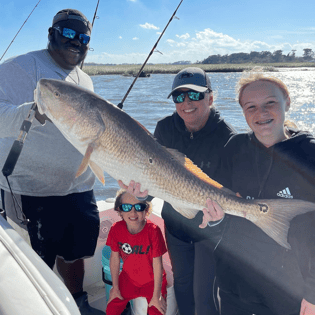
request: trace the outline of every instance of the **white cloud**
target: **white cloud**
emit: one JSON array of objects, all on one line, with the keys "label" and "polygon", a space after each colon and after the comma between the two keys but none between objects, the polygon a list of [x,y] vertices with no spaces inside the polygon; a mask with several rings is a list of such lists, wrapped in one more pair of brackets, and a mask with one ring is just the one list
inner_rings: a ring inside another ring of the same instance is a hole
[{"label": "white cloud", "polygon": [[139,38],[135,37],[134,36],[133,40],[139,40]]},{"label": "white cloud", "polygon": [[149,23],[144,23],[146,24],[140,24],[140,28],[141,27],[145,29],[152,29],[157,30],[160,28],[154,25]]},{"label": "white cloud", "polygon": [[175,45],[177,43],[175,41],[171,39],[168,39],[165,41],[171,45]]},{"label": "white cloud", "polygon": [[[216,32],[208,28],[201,31],[197,31],[192,37],[188,34],[180,35],[176,35],[174,38],[164,39],[164,47],[161,47],[161,43],[157,48],[162,51],[163,55],[155,53],[151,56],[149,62],[156,63],[169,63],[182,60],[194,62],[203,60],[209,56],[218,54],[222,55],[243,52],[248,53],[252,51],[268,51],[272,52],[278,50],[282,50],[285,55],[295,48],[297,56],[303,56],[303,48],[309,48],[315,51],[315,42],[304,43],[300,42],[291,43],[285,42],[280,42],[277,44],[268,44],[267,42],[236,39],[226,34]],[[91,62],[102,63],[143,63],[147,56],[146,54],[130,53],[127,54],[115,55],[106,54],[87,56],[87,60]],[[138,39],[136,36],[134,40]]]},{"label": "white cloud", "polygon": [[[283,42],[275,45],[273,45],[260,41],[254,41],[235,39],[228,35],[222,33],[218,33],[209,28],[202,31],[196,32],[194,37],[182,35],[181,36],[177,35],[178,40],[170,39],[166,40],[170,48],[168,56],[170,59],[175,58],[173,61],[184,60],[189,60],[193,62],[198,60],[201,61],[211,55],[219,54],[222,55],[243,52],[248,53],[252,51],[268,51],[272,52],[276,50],[283,50],[283,53],[289,53],[293,48],[297,50],[296,55],[303,55],[303,49],[307,47],[315,50],[315,43],[300,43],[292,44]],[[163,55],[167,55],[165,51]]]},{"label": "white cloud", "polygon": [[183,35],[176,35],[177,38],[178,36],[178,38],[186,40],[186,39],[190,38],[190,35],[187,33]]},{"label": "white cloud", "polygon": [[122,39],[122,36],[119,36],[119,39]]}]

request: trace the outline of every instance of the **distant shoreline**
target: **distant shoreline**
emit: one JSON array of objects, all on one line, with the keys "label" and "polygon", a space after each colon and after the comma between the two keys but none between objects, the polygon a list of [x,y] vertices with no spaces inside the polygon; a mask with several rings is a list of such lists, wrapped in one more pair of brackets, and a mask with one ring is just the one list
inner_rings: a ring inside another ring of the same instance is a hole
[{"label": "distant shoreline", "polygon": [[[181,65],[159,64],[152,64],[146,65],[143,71],[148,74],[176,74],[181,70],[187,67],[199,67],[203,69],[207,72],[241,72],[250,70],[256,67],[262,67],[266,71],[277,72],[279,68],[310,68],[308,67],[315,68],[315,63],[310,63],[305,62],[303,63],[279,63],[257,64],[252,63],[244,64],[189,64]],[[142,65],[84,65],[82,70],[91,76],[98,75],[116,75],[135,76],[139,71]]]}]

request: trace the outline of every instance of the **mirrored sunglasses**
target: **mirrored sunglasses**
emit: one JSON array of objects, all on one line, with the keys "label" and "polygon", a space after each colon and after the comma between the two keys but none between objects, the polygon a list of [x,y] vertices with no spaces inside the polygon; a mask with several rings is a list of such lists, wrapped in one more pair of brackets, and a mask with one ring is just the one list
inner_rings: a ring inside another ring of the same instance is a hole
[{"label": "mirrored sunglasses", "polygon": [[87,45],[88,44],[90,40],[90,36],[87,35],[83,33],[79,33],[74,30],[64,27],[65,28],[60,28],[58,25],[57,27],[53,27],[53,29],[57,30],[62,36],[69,39],[73,39],[77,36],[81,44]]},{"label": "mirrored sunglasses", "polygon": [[139,203],[135,204],[121,204],[119,207],[120,210],[124,212],[129,212],[132,210],[133,206],[134,208],[137,212],[141,212],[145,210],[146,210],[147,206],[147,204],[145,203]]},{"label": "mirrored sunglasses", "polygon": [[186,94],[187,94],[190,100],[195,101],[199,101],[205,98],[205,93],[208,93],[208,91],[204,92],[198,92],[190,90],[182,92],[184,91],[177,92],[175,91],[172,95],[174,103],[180,103],[184,102]]}]

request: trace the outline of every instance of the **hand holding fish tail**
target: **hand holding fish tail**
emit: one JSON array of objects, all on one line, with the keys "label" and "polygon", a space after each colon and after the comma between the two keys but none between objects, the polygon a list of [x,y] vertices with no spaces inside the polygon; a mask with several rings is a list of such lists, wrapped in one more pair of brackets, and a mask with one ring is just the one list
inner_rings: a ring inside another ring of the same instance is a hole
[{"label": "hand holding fish tail", "polygon": [[127,191],[128,192],[135,196],[138,200],[146,200],[148,196],[148,190],[144,190],[142,193],[140,190],[141,188],[141,184],[139,183],[135,183],[135,181],[131,180],[128,186],[124,184],[121,180],[117,180],[119,185],[122,189],[126,189]]},{"label": "hand holding fish tail", "polygon": [[216,222],[220,223],[223,219],[225,215],[224,211],[223,210],[216,201],[214,201],[207,197],[206,204],[207,207],[202,210],[204,214],[202,223],[198,226],[201,228],[203,228],[207,227],[209,222]]}]

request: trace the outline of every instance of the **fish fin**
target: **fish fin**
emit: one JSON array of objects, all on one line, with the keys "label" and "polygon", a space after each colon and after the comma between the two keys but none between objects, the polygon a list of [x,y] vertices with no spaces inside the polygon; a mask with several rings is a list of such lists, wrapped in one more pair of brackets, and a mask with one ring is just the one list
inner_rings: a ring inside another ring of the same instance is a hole
[{"label": "fish fin", "polygon": [[76,178],[83,174],[86,171],[90,161],[91,154],[93,153],[93,149],[94,149],[93,145],[89,145],[86,151],[82,161],[80,165],[76,174]]},{"label": "fish fin", "polygon": [[177,149],[166,148],[166,149],[173,157],[175,159],[180,163],[190,172],[202,180],[226,193],[233,195],[237,195],[234,192],[227,188],[226,188],[211,178],[205,173],[188,158],[182,153],[176,150]]},{"label": "fish fin", "polygon": [[315,203],[295,199],[291,200],[272,199],[270,200],[255,200],[256,204],[260,205],[261,213],[257,221],[250,220],[260,228],[270,237],[276,241],[277,243],[286,248],[291,249],[291,247],[287,240],[289,227],[290,227],[290,222],[295,216],[309,212],[315,210]]},{"label": "fish fin", "polygon": [[231,193],[231,191],[226,188],[225,189],[222,185],[211,178],[205,173],[189,159],[186,156],[185,158],[185,165],[184,163],[185,168],[196,176],[200,179],[209,184],[215,187],[215,188],[223,190],[229,193]]},{"label": "fish fin", "polygon": [[94,162],[90,160],[89,163],[91,169],[96,176],[103,185],[105,185],[105,179],[103,170]]},{"label": "fish fin", "polygon": [[94,144],[90,144],[87,149],[82,161],[76,174],[76,178],[83,174],[87,169],[89,165],[93,172],[103,185],[105,185],[105,179],[103,170],[94,162],[90,160],[92,154],[95,146]]},{"label": "fish fin", "polygon": [[173,157],[175,159],[185,167],[188,171],[192,173],[200,179],[215,187],[219,189],[222,189],[229,193],[233,193],[231,191],[225,188],[220,184],[212,179],[197,166],[188,158],[182,153],[178,151],[175,149],[166,148],[167,150]]},{"label": "fish fin", "polygon": [[199,212],[190,208],[183,208],[177,207],[173,207],[175,210],[185,217],[189,219],[193,219],[196,215]]}]

